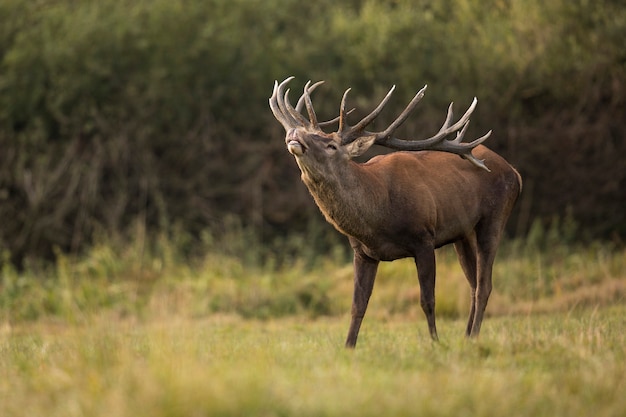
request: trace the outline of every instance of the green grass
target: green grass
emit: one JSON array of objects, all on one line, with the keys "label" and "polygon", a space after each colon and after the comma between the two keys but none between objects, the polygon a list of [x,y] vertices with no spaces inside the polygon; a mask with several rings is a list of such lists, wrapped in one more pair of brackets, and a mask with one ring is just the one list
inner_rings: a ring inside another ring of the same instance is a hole
[{"label": "green grass", "polygon": [[[352,266],[343,257],[295,260],[279,267],[251,265],[239,259],[209,251],[202,259],[187,260],[166,240],[156,240],[154,247],[146,248],[143,243],[95,245],[85,256],[74,258],[59,254],[56,264],[17,271],[5,262],[0,271],[0,321],[14,324],[52,318],[78,324],[104,311],[117,316],[143,319],[161,317],[205,318],[217,314],[233,314],[245,318],[264,319],[299,316],[311,318],[345,314],[350,308],[352,288]],[[567,311],[579,307],[591,307],[622,302],[626,297],[626,248],[619,249],[604,245],[575,248],[555,245],[548,249],[516,243],[505,245],[494,266],[494,290],[486,314],[496,315]],[[381,265],[367,316],[422,318],[422,312],[419,306],[419,291],[414,263],[407,259]],[[452,249],[444,248],[437,255],[437,314],[441,317],[456,318],[465,317],[469,308],[469,288]]]},{"label": "green grass", "polygon": [[352,284],[351,265],[338,259],[318,259],[311,268],[297,261],[281,267],[251,266],[239,260],[211,253],[197,262],[188,262],[166,243],[147,250],[139,246],[98,245],[78,259],[59,255],[55,265],[17,271],[6,264],[0,274],[0,416],[99,416],[134,417],[240,415],[356,416],[405,415],[446,416],[622,416],[626,410],[626,250],[599,245],[580,248],[554,247],[547,251],[518,244],[504,247],[494,268],[494,290],[480,339],[472,342],[463,337],[468,306],[469,289],[451,250],[438,253],[437,309],[440,343],[431,343],[419,304],[419,291],[412,261],[383,263],[355,352],[342,348],[348,326]]},{"label": "green grass", "polygon": [[84,326],[39,323],[3,331],[0,343],[0,416],[112,416],[297,415],[378,416],[382,415],[475,416],[589,416],[621,415],[626,409],[626,379],[626,307],[618,306],[546,315],[490,318],[479,341],[467,341],[461,336],[464,324],[461,320],[441,320],[442,343],[430,343],[423,323],[405,320],[367,320],[356,351],[341,348],[347,324],[347,317],[310,320],[296,318],[262,321],[223,316],[202,320],[163,320],[140,324],[132,320],[118,321],[102,316]]}]

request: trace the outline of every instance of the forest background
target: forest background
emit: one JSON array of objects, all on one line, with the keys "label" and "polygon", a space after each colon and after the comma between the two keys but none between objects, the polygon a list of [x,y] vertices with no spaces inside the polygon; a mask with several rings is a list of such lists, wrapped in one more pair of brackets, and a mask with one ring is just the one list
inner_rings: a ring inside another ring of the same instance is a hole
[{"label": "forest background", "polygon": [[351,106],[358,108],[354,120],[372,109],[391,85],[397,85],[396,94],[374,127],[386,126],[423,84],[429,84],[427,94],[397,136],[423,139],[437,131],[452,100],[460,114],[476,95],[479,100],[467,137],[477,137],[493,129],[488,145],[516,166],[524,178],[524,192],[508,225],[509,237],[525,237],[535,229],[558,229],[560,243],[600,240],[622,245],[626,236],[626,163],[626,9],[616,0],[526,0],[357,1],[233,0],[97,0],[4,0],[0,5],[0,248],[4,261],[19,266],[55,259],[59,253],[78,254],[102,238],[131,239],[141,236],[171,235],[183,253],[193,256],[212,245],[240,256],[254,245],[256,257],[289,256],[306,246],[308,253],[323,254],[342,240],[324,221],[299,178],[299,171],[284,147],[284,133],[267,106],[273,83],[294,74],[298,89],[309,79],[327,81],[313,97],[321,118],[335,117],[344,88],[352,87]]}]

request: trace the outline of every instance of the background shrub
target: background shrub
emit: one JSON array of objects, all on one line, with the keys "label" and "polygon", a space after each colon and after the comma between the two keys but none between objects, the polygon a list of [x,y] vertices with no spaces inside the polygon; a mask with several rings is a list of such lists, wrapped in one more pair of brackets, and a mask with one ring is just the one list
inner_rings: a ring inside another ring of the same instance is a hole
[{"label": "background shrub", "polygon": [[488,144],[519,168],[525,180],[524,194],[509,226],[510,235],[525,235],[533,223],[567,216],[579,225],[578,237],[623,241],[626,231],[623,198],[626,187],[626,167],[620,159],[626,149],[626,49],[626,10],[616,1],[494,1],[450,0],[435,2],[399,0],[346,2],[277,0],[166,0],[35,1],[7,0],[0,4],[0,213],[0,245],[14,263],[54,257],[54,248],[74,253],[92,244],[94,236],[185,231],[189,253],[204,236],[219,242],[236,225],[251,236],[249,241],[276,255],[275,247],[301,235],[314,253],[324,252],[338,237],[322,220],[301,182],[292,158],[284,152],[282,129],[266,106],[273,82],[294,74],[300,87],[307,79],[326,79],[328,84],[316,95],[316,107],[323,116],[335,116],[342,91],[351,85],[358,117],[373,107],[390,85],[397,84],[397,94],[377,125],[388,123],[424,83],[430,88],[414,117],[398,133],[405,137],[425,137],[438,129],[450,100],[462,111],[475,95],[481,99],[468,136],[495,130]]}]

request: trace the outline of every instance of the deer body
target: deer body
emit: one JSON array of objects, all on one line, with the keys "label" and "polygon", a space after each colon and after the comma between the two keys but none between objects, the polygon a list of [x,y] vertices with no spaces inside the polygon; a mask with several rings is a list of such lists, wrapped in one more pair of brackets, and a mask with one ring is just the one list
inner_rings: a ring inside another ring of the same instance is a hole
[{"label": "deer body", "polygon": [[[287,94],[280,100],[280,86],[276,86],[270,104],[275,115],[286,128],[286,147],[294,157],[302,173],[301,177],[327,221],[348,238],[354,251],[354,288],[351,323],[346,342],[346,347],[354,347],[373,287],[379,262],[411,257],[415,259],[421,293],[420,303],[426,315],[431,338],[438,339],[435,321],[435,249],[453,242],[462,267],[470,285],[472,300],[466,335],[471,337],[478,336],[491,288],[491,271],[497,248],[508,216],[521,190],[521,176],[501,157],[480,144],[488,134],[468,148],[460,142],[468,121],[460,122],[450,127],[451,109],[441,132],[464,130],[454,143],[444,143],[436,137],[434,149],[441,146],[445,152],[427,151],[403,151],[375,157],[365,163],[354,162],[352,158],[363,153],[374,143],[395,144],[388,131],[377,134],[364,131],[364,121],[345,132],[345,93],[342,101],[339,132],[327,133],[321,131],[308,96],[312,88],[306,86],[303,95],[311,121],[307,125],[288,103]],[[408,106],[406,111],[391,125],[394,129],[399,125],[410,110]],[[388,96],[373,114],[383,106]],[[446,151],[462,155],[464,159]]]},{"label": "deer body", "polygon": [[[519,192],[519,184],[517,174],[502,158],[485,147],[476,148],[476,154],[486,161],[492,169],[491,173],[479,170],[457,156],[436,152],[398,152],[376,157],[366,163],[360,164],[350,160],[335,174],[315,178],[303,173],[302,178],[328,222],[362,248],[364,254],[380,261],[389,261],[413,256],[417,247],[427,242],[438,248],[470,234],[481,220],[491,218],[504,202],[509,211]],[[512,194],[514,201],[498,201]]]}]

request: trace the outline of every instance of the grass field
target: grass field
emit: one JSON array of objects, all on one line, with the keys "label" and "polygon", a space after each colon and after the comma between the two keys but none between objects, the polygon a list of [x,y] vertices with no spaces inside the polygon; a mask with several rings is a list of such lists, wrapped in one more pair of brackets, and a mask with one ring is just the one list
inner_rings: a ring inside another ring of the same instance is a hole
[{"label": "grass field", "polygon": [[200,320],[170,320],[142,324],[98,318],[87,325],[73,326],[39,322],[4,333],[0,340],[0,416],[118,416],[297,415],[378,416],[383,415],[476,416],[620,416],[626,411],[626,308],[622,306],[555,314],[490,318],[479,341],[469,342],[461,338],[464,322],[457,320],[440,321],[442,343],[430,343],[423,324],[405,320],[367,321],[357,350],[348,352],[341,347],[348,318],[305,320],[295,318],[267,321],[247,320],[226,316]]},{"label": "grass field", "polygon": [[134,417],[240,415],[281,416],[375,416],[386,415],[465,416],[620,416],[626,414],[626,319],[624,251],[588,248],[551,253],[504,251],[497,264],[495,293],[479,341],[463,339],[468,289],[450,252],[439,255],[438,324],[441,342],[431,343],[419,306],[413,266],[409,261],[383,265],[356,351],[347,351],[342,346],[348,326],[351,282],[350,265],[329,261],[309,270],[297,266],[273,271],[250,269],[232,260],[208,258],[204,263],[191,267],[153,257],[140,268],[127,259],[100,248],[83,260],[60,259],[53,270],[18,272],[9,268],[3,269],[0,318],[0,416],[99,416]]}]

